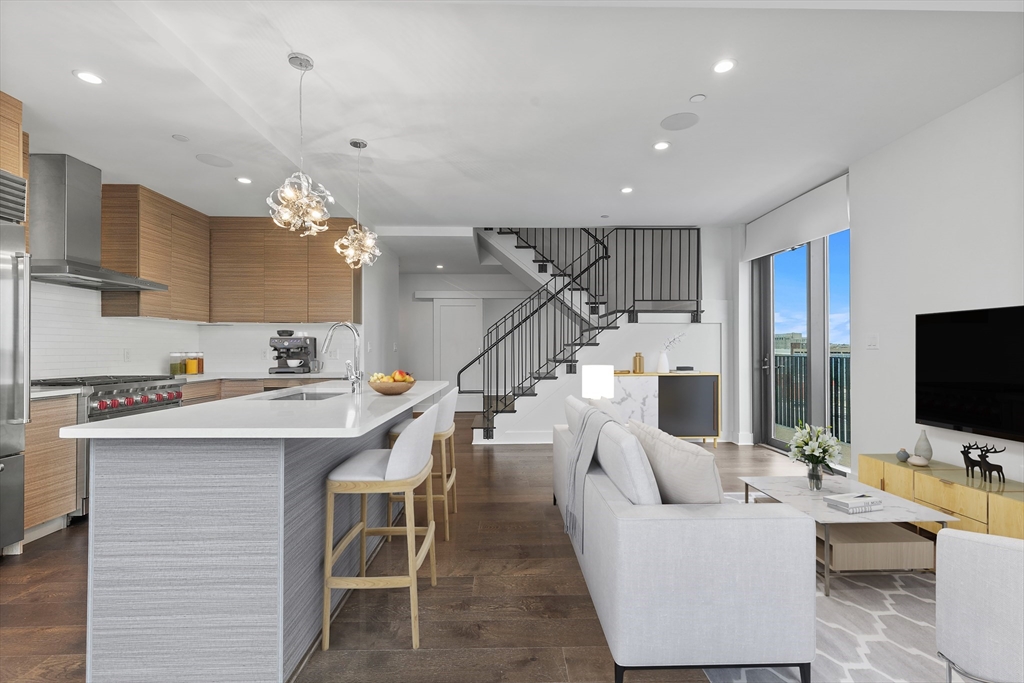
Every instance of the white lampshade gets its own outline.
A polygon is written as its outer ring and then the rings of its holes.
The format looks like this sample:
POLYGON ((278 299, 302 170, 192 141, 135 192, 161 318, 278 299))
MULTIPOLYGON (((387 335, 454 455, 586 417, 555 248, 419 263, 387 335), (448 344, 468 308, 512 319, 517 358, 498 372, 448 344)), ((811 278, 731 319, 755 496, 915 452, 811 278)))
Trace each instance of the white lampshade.
POLYGON ((582 383, 582 397, 587 399, 614 398, 614 365, 582 365, 581 369, 582 383))

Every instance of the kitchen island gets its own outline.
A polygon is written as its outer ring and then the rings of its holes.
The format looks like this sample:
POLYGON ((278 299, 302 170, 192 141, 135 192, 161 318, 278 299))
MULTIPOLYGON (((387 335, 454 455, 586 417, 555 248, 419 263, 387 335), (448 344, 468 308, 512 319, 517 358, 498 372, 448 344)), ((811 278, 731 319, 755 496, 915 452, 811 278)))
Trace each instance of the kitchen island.
MULTIPOLYGON (((363 393, 353 394, 347 381, 328 382, 62 428, 61 438, 92 438, 87 663, 87 680, 108 682, 167 681, 281 682, 291 677, 319 637, 322 614, 326 475, 343 460, 365 449, 386 447, 389 427, 411 415, 413 407, 445 389, 447 382, 418 382, 402 396, 381 396, 364 385, 363 393)), ((336 499, 335 542, 359 519, 359 496, 336 499)), ((340 556, 334 575, 358 574, 357 543, 340 556)), ((386 526, 386 495, 369 500, 369 526, 386 526)), ((383 538, 367 539, 370 552, 383 538)), ((334 591, 335 608, 345 595, 334 591)))

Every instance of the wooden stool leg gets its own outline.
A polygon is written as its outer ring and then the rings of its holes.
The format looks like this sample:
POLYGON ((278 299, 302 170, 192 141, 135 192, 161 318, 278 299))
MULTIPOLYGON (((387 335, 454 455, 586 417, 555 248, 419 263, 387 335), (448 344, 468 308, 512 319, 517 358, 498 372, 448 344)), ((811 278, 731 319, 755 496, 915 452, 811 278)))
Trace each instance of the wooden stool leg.
MULTIPOLYGON (((406 531, 410 582, 410 598, 412 633, 413 649, 419 649, 419 629, 416 556, 414 509, 414 491, 410 489, 405 492, 405 501, 406 531)), ((428 500, 428 511, 430 506, 428 500)))
POLYGON ((435 539, 436 537, 436 525, 431 536, 429 530, 434 523, 433 492, 432 474, 426 478, 426 489, 428 505, 427 508, 427 525, 429 538, 424 541, 430 543, 429 552, 431 586, 437 586, 436 569, 435 539))
MULTIPOLYGON (((445 541, 450 541, 449 520, 449 507, 447 490, 448 476, 448 472, 446 446, 447 439, 440 439, 440 445, 441 481, 441 496, 443 500, 443 519, 445 527, 445 541)), ((430 496, 431 508, 433 507, 433 496, 430 496)), ((428 489, 432 489, 432 483, 428 483, 428 489)), ((432 479, 432 475, 428 480, 428 482, 432 479)))
POLYGON ((334 493, 328 490, 326 504, 325 560, 324 565, 324 589, 322 633, 322 650, 327 651, 329 647, 329 637, 331 606, 331 590, 326 582, 333 572, 332 559, 334 544, 333 524, 334 520, 334 493))
MULTIPOLYGON (((395 501, 392 501, 391 494, 388 494, 387 511, 387 515, 388 517, 386 526, 391 527, 394 522, 393 506, 395 501)), ((389 448, 393 448, 397 439, 397 435, 389 434, 389 448)), ((387 542, 391 542, 393 537, 389 533, 386 538, 387 542)))
POLYGON ((457 472, 455 462, 455 437, 453 432, 451 439, 450 450, 451 456, 451 470, 453 473, 454 478, 452 482, 452 487, 451 491, 452 497, 452 512, 457 514, 457 472))
POLYGON ((360 517, 363 527, 360 536, 360 577, 366 577, 366 535, 367 513, 367 494, 362 493, 360 502, 361 506, 360 517))

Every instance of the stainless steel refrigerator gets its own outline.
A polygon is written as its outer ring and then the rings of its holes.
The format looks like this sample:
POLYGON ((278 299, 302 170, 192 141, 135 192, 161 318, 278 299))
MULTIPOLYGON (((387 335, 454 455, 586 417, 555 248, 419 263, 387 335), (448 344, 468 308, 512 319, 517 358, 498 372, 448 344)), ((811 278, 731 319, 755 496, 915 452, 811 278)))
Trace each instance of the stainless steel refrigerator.
POLYGON ((25 426, 30 420, 30 258, 25 251, 25 230, 22 224, 0 220, 0 548, 23 541, 24 535, 24 470, 25 426))

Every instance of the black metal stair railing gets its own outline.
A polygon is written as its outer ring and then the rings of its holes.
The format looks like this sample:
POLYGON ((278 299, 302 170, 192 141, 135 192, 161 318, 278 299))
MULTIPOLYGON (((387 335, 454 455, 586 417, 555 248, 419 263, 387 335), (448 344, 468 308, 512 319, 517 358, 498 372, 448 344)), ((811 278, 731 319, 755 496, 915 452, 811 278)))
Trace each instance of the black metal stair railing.
POLYGON ((525 229, 501 228, 499 233, 516 235, 517 247, 533 249, 538 269, 551 275, 551 279, 490 327, 485 334, 483 351, 459 371, 457 381, 460 393, 482 394, 484 438, 492 438, 495 415, 515 411, 516 398, 535 395, 538 382, 557 378, 557 366, 565 364, 569 373, 575 372, 580 348, 597 345, 598 334, 615 327, 622 314, 634 322, 641 311, 689 311, 696 322, 700 316, 700 245, 698 228, 525 229), (480 369, 479 389, 468 387, 476 368, 480 369))

